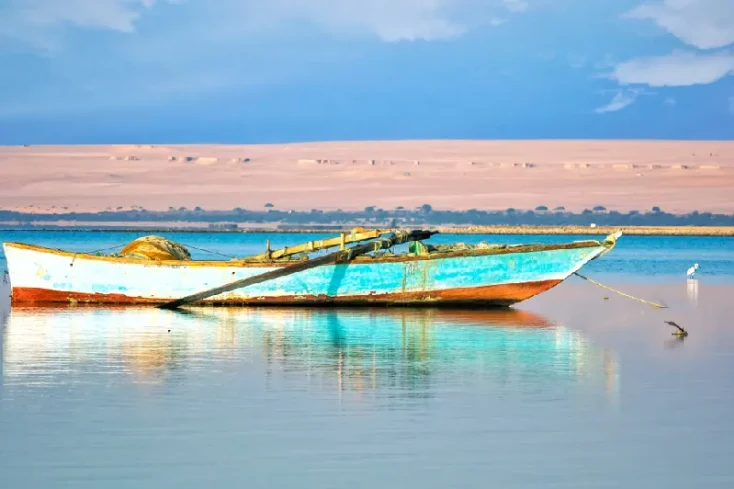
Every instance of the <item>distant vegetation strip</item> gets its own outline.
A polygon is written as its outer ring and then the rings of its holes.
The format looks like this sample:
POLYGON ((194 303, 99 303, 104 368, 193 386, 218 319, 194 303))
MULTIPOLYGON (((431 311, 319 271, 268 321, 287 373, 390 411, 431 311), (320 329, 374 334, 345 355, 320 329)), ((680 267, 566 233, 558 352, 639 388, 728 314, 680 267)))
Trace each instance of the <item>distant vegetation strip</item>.
POLYGON ((440 227, 439 232, 446 234, 500 234, 513 235, 517 234, 548 235, 608 235, 620 229, 626 235, 661 236, 734 236, 734 226, 611 226, 596 227, 572 226, 470 226, 468 227, 440 227))
MULTIPOLYGON (((625 235, 652 236, 691 236, 734 237, 734 226, 605 226, 601 227, 575 226, 541 226, 529 225, 511 226, 507 225, 451 227, 439 226, 417 226, 411 225, 403 228, 418 229, 428 227, 439 231, 443 234, 466 235, 598 235, 605 236, 621 229, 625 235)), ((176 226, 157 225, 150 223, 146 226, 122 223, 116 226, 99 226, 88 223, 81 223, 77 225, 69 225, 9 226, 0 224, 0 231, 37 231, 42 230, 62 232, 67 231, 103 232, 120 231, 139 233, 183 232, 196 233, 246 233, 291 234, 334 234, 342 232, 350 232, 355 226, 341 225, 312 227, 306 226, 270 227, 205 227, 188 225, 184 222, 176 226)), ((383 226, 371 226, 366 229, 393 229, 383 226)))
POLYGON ((359 211, 325 211, 314 209, 310 211, 281 210, 271 207, 261 210, 234 209, 209 211, 202 209, 170 208, 166 211, 151 211, 139 207, 128 210, 119 209, 100 212, 26 212, 0 210, 0 222, 4 228, 96 227, 115 228, 193 228, 228 231, 262 228, 269 232, 278 231, 296 232, 306 230, 325 232, 360 226, 365 228, 436 227, 463 233, 530 233, 529 229, 545 229, 537 233, 575 234, 583 230, 583 234, 602 234, 613 228, 630 228, 630 234, 704 234, 729 235, 729 229, 734 227, 734 215, 695 211, 684 214, 673 214, 656 207, 644 212, 632 211, 623 213, 598 206, 579 213, 568 212, 562 207, 551 209, 541 205, 532 210, 507 209, 503 210, 473 210, 459 211, 438 210, 427 204, 414 209, 399 208, 386 210, 371 206, 359 211), (708 228, 695 232, 694 228, 708 228))

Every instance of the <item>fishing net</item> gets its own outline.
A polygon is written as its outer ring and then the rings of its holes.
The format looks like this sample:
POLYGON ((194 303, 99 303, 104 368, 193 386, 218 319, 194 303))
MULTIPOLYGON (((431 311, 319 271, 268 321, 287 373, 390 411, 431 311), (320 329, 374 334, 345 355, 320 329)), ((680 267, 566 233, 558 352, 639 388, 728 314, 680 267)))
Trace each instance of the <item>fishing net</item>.
POLYGON ((121 250, 119 256, 129 258, 158 261, 167 260, 191 260, 190 252, 180 244, 159 236, 150 235, 142 237, 135 240, 130 243, 121 250))
POLYGON ((462 251, 483 250, 498 250, 507 248, 513 245, 499 244, 492 244, 483 241, 475 245, 472 245, 461 242, 452 244, 439 244, 435 245, 418 242, 411 243, 409 246, 409 252, 416 254, 421 254, 450 253, 462 251))

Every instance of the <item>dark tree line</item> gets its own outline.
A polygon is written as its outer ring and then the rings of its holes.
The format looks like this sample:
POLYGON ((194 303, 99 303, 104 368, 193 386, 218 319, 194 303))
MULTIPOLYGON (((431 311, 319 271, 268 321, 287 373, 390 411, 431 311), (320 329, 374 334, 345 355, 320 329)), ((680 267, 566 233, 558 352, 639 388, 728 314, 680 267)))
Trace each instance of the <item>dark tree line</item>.
POLYGON ((52 223, 59 220, 93 222, 173 222, 242 223, 275 223, 287 225, 324 225, 357 224, 386 226, 417 225, 578 225, 587 226, 594 223, 600 226, 632 226, 636 225, 657 226, 734 226, 734 215, 694 211, 686 214, 670 214, 657 207, 647 212, 632 211, 623 213, 597 206, 578 213, 568 212, 562 207, 551 209, 543 205, 531 210, 507 209, 503 211, 490 211, 475 209, 460 211, 439 210, 426 204, 416 209, 397 208, 389 211, 372 205, 360 211, 325 211, 314 209, 310 211, 291 211, 279 210, 269 207, 265 210, 250 210, 241 208, 225 211, 208 211, 198 207, 191 209, 170 207, 167 211, 151 211, 138 207, 132 210, 112 210, 93 213, 81 213, 71 212, 36 214, 0 210, 0 220, 26 226, 31 221, 52 223))

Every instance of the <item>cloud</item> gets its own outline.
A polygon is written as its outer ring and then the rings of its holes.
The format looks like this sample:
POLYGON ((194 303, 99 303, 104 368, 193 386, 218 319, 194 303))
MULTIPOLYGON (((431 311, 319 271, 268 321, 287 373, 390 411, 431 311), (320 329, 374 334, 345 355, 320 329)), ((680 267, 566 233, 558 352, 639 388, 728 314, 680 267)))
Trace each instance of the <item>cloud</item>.
POLYGON ((588 60, 585 56, 581 56, 573 54, 569 54, 567 58, 569 63, 570 67, 574 69, 580 69, 586 66, 588 60))
POLYGON ((664 0, 645 3, 626 13, 624 17, 643 20, 651 20, 664 29, 685 43, 700 49, 711 49, 724 47, 734 43, 734 0, 664 0))
POLYGON ((659 87, 668 86, 677 87, 710 84, 734 73, 734 54, 727 52, 723 52, 712 54, 700 54, 683 51, 676 51, 669 55, 637 58, 617 64, 612 73, 607 76, 623 85, 631 85, 638 84, 659 87))
POLYGON ((155 4, 155 0, 8 0, 7 4, 0 10, 4 15, 2 24, 7 26, 10 22, 20 22, 24 28, 38 29, 49 28, 64 24, 90 28, 108 29, 121 32, 133 32, 135 23, 145 9, 150 9, 155 4))
POLYGON ((730 96, 728 99, 729 110, 731 114, 734 114, 734 96, 730 96))
POLYGON ((598 108, 593 111, 600 114, 619 111, 633 104, 639 96, 652 94, 652 92, 647 92, 642 89, 619 89, 612 92, 616 93, 610 102, 598 108))
MULTIPOLYGON (((309 87, 338 76, 347 76, 344 66, 352 64, 362 69, 374 60, 362 62, 363 56, 381 56, 378 43, 448 41, 476 28, 489 28, 512 21, 525 3, 501 0, 227 0, 0 0, 0 99, 0 117, 20 117, 24 114, 72 113, 166 103, 171 100, 189 100, 210 95, 214 99, 230 93, 251 93, 278 84, 309 87)), ((376 69, 387 69, 379 61, 376 69)))
MULTIPOLYGON (((6 4, 0 8, 0 38, 5 37, 47 49, 54 48, 54 33, 65 28, 79 28, 114 31, 120 33, 130 33, 134 31, 136 23, 144 13, 155 5, 156 0, 8 0, 6 4)), ((165 2, 174 3, 178 0, 158 0, 165 2)))
POLYGON ((503 0, 503 3, 506 9, 511 12, 522 12, 526 11, 529 7, 528 3, 523 0, 503 0))
POLYGON ((265 2, 251 0, 6 0, 7 4, 0 7, 0 34, 34 44, 47 44, 51 32, 72 27, 110 30, 121 33, 133 33, 145 14, 158 3, 182 3, 185 10, 203 12, 208 20, 217 19, 208 29, 218 29, 221 23, 237 22, 240 34, 254 30, 276 30, 280 26, 292 23, 320 26, 326 32, 342 37, 352 37, 368 34, 389 42, 424 40, 431 41, 456 38, 476 26, 496 26, 506 20, 502 14, 516 14, 527 10, 528 4, 523 0, 275 0, 265 2))
POLYGON ((469 19, 457 14, 453 9, 462 3, 450 0, 373 0, 369 2, 361 0, 342 0, 338 2, 323 0, 281 0, 273 3, 275 8, 270 14, 275 18, 289 15, 297 19, 307 19, 339 35, 348 36, 350 32, 370 32, 386 42, 425 40, 430 41, 458 37, 469 29, 469 19))
POLYGON ((674 98, 670 97, 666 97, 668 98, 665 98, 663 103, 666 105, 670 106, 674 106, 678 103, 677 102, 674 98))

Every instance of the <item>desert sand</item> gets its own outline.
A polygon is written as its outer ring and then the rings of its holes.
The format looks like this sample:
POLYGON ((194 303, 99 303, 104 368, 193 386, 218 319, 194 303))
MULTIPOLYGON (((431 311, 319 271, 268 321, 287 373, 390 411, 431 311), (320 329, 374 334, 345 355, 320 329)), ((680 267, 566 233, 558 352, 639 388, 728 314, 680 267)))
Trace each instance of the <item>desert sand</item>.
POLYGON ((683 213, 692 211, 734 213, 734 141, 569 141, 416 141, 303 143, 272 145, 141 145, 0 147, 0 208, 30 212, 78 212, 125 209, 137 206, 151 210, 167 210, 170 206, 222 211, 238 207, 257 210, 269 203, 281 210, 358 210, 370 205, 390 210, 399 206, 412 208, 428 203, 437 209, 532 209, 543 204, 551 209, 560 206, 572 212, 600 205, 617 211, 648 210, 657 205, 667 212, 683 213))

